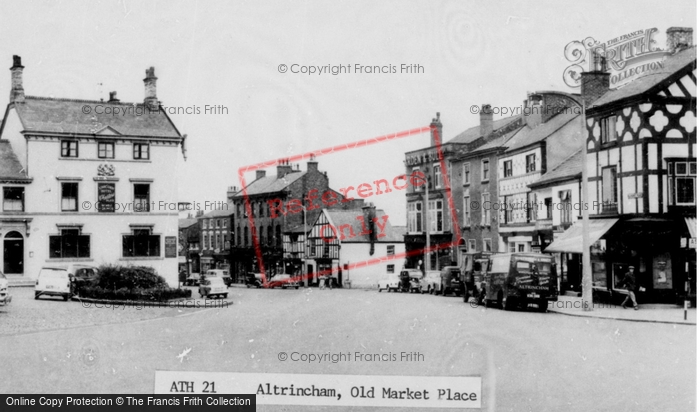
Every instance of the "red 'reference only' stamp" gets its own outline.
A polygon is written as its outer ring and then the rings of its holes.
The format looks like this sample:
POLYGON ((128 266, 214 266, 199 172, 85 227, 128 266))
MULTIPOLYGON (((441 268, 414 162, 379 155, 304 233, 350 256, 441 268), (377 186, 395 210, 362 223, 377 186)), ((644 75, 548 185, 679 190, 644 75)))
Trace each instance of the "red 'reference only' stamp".
MULTIPOLYGON (((239 168, 238 173, 245 205, 245 210, 256 258, 258 271, 262 276, 262 282, 265 287, 270 283, 263 256, 263 249, 260 239, 262 233, 258 233, 255 216, 248 189, 245 173, 262 170, 282 164, 288 164, 308 159, 314 160, 326 155, 430 133, 436 149, 442 175, 444 192, 446 196, 448 211, 452 225, 453 233, 460 233, 460 229, 450 185, 450 177, 445 171, 449 170, 446 164, 437 128, 431 125, 330 147, 250 165, 239 168)), ((332 189, 321 190, 312 187, 305 192, 303 199, 297 198, 284 199, 280 198, 266 199, 266 206, 269 210, 269 218, 276 219, 324 208, 330 208, 354 201, 356 195, 363 199, 398 190, 405 190, 410 187, 420 188, 427 184, 429 178, 422 172, 417 170, 408 175, 404 174, 387 179, 377 179, 371 183, 364 183, 339 189, 339 193, 332 189)), ((295 283, 332 275, 342 270, 350 270, 374 265, 392 260, 400 261, 408 257, 423 255, 426 251, 430 253, 459 245, 457 239, 452 241, 429 245, 421 249, 347 263, 326 269, 291 276, 282 282, 295 283)), ((371 218, 370 229, 365 220, 359 216, 361 232, 356 234, 347 224, 336 227, 327 223, 322 229, 319 237, 326 243, 338 238, 342 240, 374 232, 375 239, 383 238, 388 215, 371 218)), ((303 248, 306 250, 307 235, 311 229, 312 222, 307 222, 303 248)))

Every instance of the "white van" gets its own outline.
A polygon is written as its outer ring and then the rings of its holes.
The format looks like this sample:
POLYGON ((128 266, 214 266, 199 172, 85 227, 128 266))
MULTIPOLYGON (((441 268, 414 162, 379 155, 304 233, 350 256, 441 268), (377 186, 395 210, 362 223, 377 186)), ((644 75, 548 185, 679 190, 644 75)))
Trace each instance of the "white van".
POLYGON ((35 299, 37 299, 41 296, 61 296, 67 302, 72 295, 72 274, 64 267, 43 267, 40 271, 35 288, 35 299))

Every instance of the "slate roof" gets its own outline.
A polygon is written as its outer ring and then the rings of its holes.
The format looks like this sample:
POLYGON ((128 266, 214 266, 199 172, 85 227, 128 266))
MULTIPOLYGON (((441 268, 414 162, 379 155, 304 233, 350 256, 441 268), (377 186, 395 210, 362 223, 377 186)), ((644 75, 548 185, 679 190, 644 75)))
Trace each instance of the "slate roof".
POLYGON ((0 180, 23 180, 30 181, 31 179, 27 177, 26 172, 22 166, 13 150, 9 141, 4 139, 0 141, 0 180))
MULTIPOLYGON (((249 184, 246 189, 247 196, 276 193, 283 190, 291 184, 305 175, 307 171, 299 171, 295 170, 278 179, 276 174, 272 176, 266 176, 256 180, 249 184)), ((235 194, 235 196, 240 196, 244 195, 242 190, 235 194)))
POLYGON ((225 209, 221 204, 217 205, 222 208, 220 209, 214 210, 203 215, 198 217, 197 219, 213 218, 229 216, 234 213, 235 209, 232 201, 227 201, 225 209))
MULTIPOLYGON (((348 238, 342 242, 347 243, 369 243, 369 235, 361 235, 363 230, 361 223, 357 218, 359 216, 364 216, 362 209, 338 210, 324 209, 330 219, 332 225, 336 228, 347 224, 351 226, 356 237, 348 238)), ((390 221, 387 217, 386 225, 384 229, 385 236, 377 239, 377 243, 394 242, 402 243, 404 240, 403 236, 405 232, 405 227, 400 226, 396 228, 392 226, 390 221)), ((381 221, 382 216, 386 215, 382 209, 376 209, 376 217, 381 221)), ((348 231, 345 229, 346 236, 348 236, 348 231)), ((379 233, 379 229, 377 226, 377 233, 379 233)))
POLYGON ((513 130, 509 132, 502 136, 498 137, 491 141, 483 145, 479 146, 472 151, 467 154, 468 155, 474 154, 491 149, 506 147, 511 138, 519 132, 523 128, 521 127, 513 130))
POLYGON ((690 64, 696 61, 696 57, 697 47, 692 47, 681 51, 669 57, 664 60, 664 67, 647 73, 643 75, 626 85, 618 89, 608 91, 591 105, 591 108, 599 107, 612 102, 648 92, 672 75, 683 69, 690 64))
POLYGON ((581 150, 578 150, 559 164, 543 175, 537 180, 529 185, 531 187, 543 186, 551 183, 573 179, 582 177, 581 150))
POLYGON ((181 229, 187 228, 195 224, 199 221, 195 218, 186 218, 184 219, 179 219, 178 222, 178 228, 181 229))
POLYGON ((533 128, 526 125, 519 130, 508 142, 508 151, 512 151, 541 141, 556 133, 567 135, 576 136, 580 131, 580 121, 573 121, 581 115, 573 113, 560 113, 545 123, 541 123, 537 127, 533 128))
POLYGON ((24 103, 14 104, 16 110, 25 131, 32 132, 89 134, 97 134, 102 130, 108 127, 120 135, 129 136, 156 137, 165 138, 181 138, 180 133, 163 110, 149 111, 144 104, 112 103, 97 101, 53 98, 26 96, 24 103), (113 115, 111 111, 119 111, 120 115, 113 115), (90 113, 85 113, 87 107, 90 113))
MULTIPOLYGON (((481 137, 481 133, 480 126, 475 126, 464 131, 445 143, 443 144, 454 143, 458 143, 462 144, 471 142, 481 137)), ((507 117, 502 119, 494 120, 493 125, 493 130, 495 131, 503 127, 520 118, 517 114, 516 116, 507 117)))

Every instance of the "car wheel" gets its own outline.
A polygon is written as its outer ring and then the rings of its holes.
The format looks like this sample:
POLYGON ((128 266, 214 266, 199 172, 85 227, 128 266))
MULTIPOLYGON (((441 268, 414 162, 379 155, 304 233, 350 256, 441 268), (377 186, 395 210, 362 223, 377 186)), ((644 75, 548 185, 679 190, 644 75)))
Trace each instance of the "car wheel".
POLYGON ((538 312, 544 313, 547 312, 548 306, 548 301, 545 299, 541 299, 543 300, 538 301, 538 312))
POLYGON ((299 289, 299 286, 295 286, 295 289, 299 289))
POLYGON ((63 297, 64 301, 68 301, 70 297, 70 294, 65 294, 63 297))
POLYGON ((35 300, 39 298, 40 294, 39 292, 35 292, 34 297, 35 300))
POLYGON ((222 294, 222 299, 226 299, 228 295, 229 294, 224 294, 223 296, 222 294))

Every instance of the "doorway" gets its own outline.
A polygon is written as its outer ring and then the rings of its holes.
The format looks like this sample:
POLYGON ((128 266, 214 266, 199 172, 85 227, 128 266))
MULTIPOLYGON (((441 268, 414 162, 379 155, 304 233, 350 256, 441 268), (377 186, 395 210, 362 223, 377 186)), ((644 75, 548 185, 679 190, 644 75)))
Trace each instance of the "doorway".
POLYGON ((6 274, 23 274, 24 245, 22 236, 18 231, 13 231, 6 234, 3 242, 4 250, 3 260, 4 264, 3 271, 6 274))

